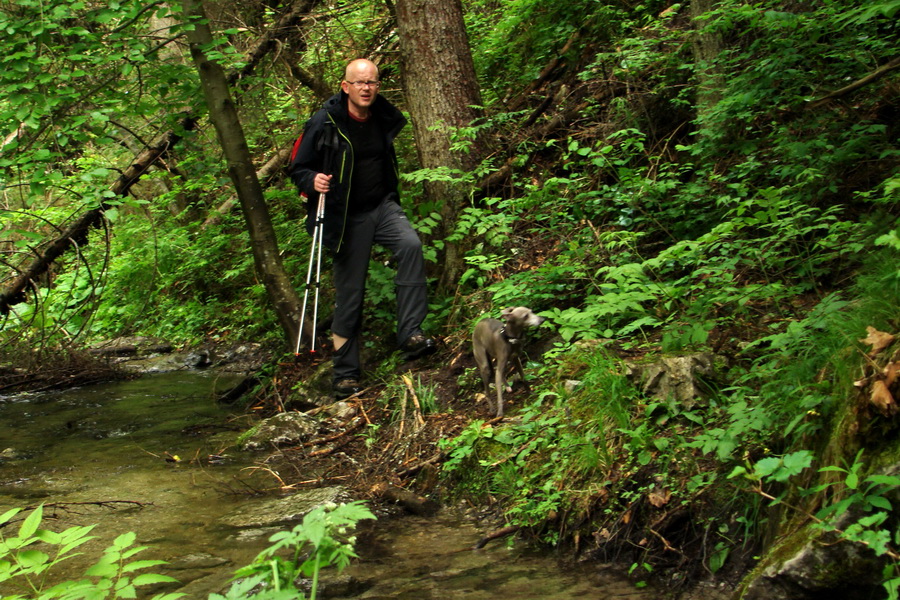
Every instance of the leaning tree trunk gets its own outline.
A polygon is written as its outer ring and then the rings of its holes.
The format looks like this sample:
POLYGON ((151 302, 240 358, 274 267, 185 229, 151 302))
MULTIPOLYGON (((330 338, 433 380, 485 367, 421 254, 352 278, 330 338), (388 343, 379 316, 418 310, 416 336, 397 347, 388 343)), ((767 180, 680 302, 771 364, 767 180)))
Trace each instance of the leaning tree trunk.
POLYGON ((229 175, 236 189, 249 234, 256 270, 264 285, 288 341, 295 339, 301 318, 299 297, 284 269, 278 249, 276 236, 260 184, 253 166, 237 111, 230 95, 224 71, 221 66, 207 58, 202 48, 213 41, 200 0, 183 0, 185 17, 191 24, 187 34, 192 57, 198 69, 207 105, 228 165, 229 175))
MULTIPOLYGON (((41 246, 44 250, 26 265, 21 265, 12 268, 17 274, 10 275, 11 282, 0 290, 0 316, 8 314, 14 305, 26 301, 29 290, 36 293, 38 278, 46 273, 55 260, 70 250, 86 243, 89 232, 101 224, 107 205, 102 204, 97 208, 87 211, 55 239, 41 246)), ((187 114, 180 120, 178 128, 162 134, 148 147, 135 157, 129 166, 121 170, 121 175, 109 189, 115 196, 125 196, 155 162, 164 157, 181 139, 181 131, 191 131, 196 124, 197 120, 192 107, 185 107, 187 114)), ((235 85, 240 83, 242 77, 252 72, 266 55, 264 51, 278 47, 286 32, 298 27, 307 11, 311 10, 322 0, 295 0, 290 7, 246 55, 243 69, 228 76, 227 84, 235 85)), ((323 86, 309 78, 302 80, 304 85, 313 84, 311 89, 318 92, 323 86)), ((10 143, 19 130, 0 143, 0 148, 10 143)), ((289 145, 282 149, 282 156, 291 149, 289 145)), ((308 329, 306 333, 310 335, 311 323, 304 323, 308 329)))
POLYGON ((702 18, 716 7, 717 0, 693 0, 690 4, 690 14, 695 28, 692 47, 698 75, 697 107, 698 117, 702 120, 714 107, 721 97, 724 81, 722 71, 716 66, 715 61, 723 49, 723 41, 720 34, 712 32, 704 31, 707 22, 702 18))
MULTIPOLYGON (((478 148, 469 153, 453 152, 450 146, 451 128, 467 126, 476 118, 481 99, 464 23, 460 0, 396 0, 396 13, 402 60, 404 89, 414 129, 419 160, 423 168, 448 167, 468 172, 479 162, 478 148)), ((468 200, 472 184, 453 184, 441 182, 428 182, 425 186, 426 198, 440 206, 442 225, 439 236, 444 239, 455 227, 458 215, 468 200)), ((463 246, 448 243, 444 248, 443 271, 440 275, 440 286, 446 290, 456 283, 463 271, 463 246)))

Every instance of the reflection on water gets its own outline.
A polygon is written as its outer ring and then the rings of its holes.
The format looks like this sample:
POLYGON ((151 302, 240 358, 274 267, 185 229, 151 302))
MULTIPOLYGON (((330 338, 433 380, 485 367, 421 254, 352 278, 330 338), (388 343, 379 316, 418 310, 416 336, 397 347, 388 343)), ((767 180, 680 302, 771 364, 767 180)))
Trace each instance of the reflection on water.
MULTIPOLYGON (((172 564, 155 570, 179 579, 188 598, 206 598, 210 591, 221 591, 234 569, 249 563, 266 544, 273 529, 237 529, 223 524, 222 517, 258 500, 246 492, 275 484, 269 476, 247 474, 256 457, 228 447, 246 423, 215 402, 215 392, 235 384, 237 377, 182 371, 58 392, 0 398, 0 511, 39 504, 70 503, 43 526, 58 531, 74 525, 96 524, 96 539, 83 548, 85 556, 63 564, 59 577, 76 578, 118 534, 131 530, 138 534, 138 544, 151 547, 138 558, 159 558, 172 564), (134 502, 103 506, 92 503, 112 501, 134 502)), ((466 550, 486 533, 448 511, 434 518, 402 518, 378 522, 358 549, 362 558, 340 576, 327 578, 330 582, 320 597, 345 598, 465 599, 497 598, 554 600, 568 598, 648 598, 620 577, 561 572, 552 557, 531 553, 520 544, 511 548, 501 539, 478 551, 466 550)))
POLYGON ((647 599, 655 597, 636 587, 619 573, 592 569, 560 570, 552 557, 531 550, 521 542, 499 539, 478 550, 470 548, 485 535, 468 520, 450 511, 442 511, 436 518, 410 517, 378 524, 374 539, 360 549, 361 559, 343 572, 344 578, 337 579, 348 592, 343 595, 339 585, 328 598, 431 600, 490 600, 647 599))
POLYGON ((237 418, 215 402, 215 392, 236 384, 236 376, 180 371, 56 392, 5 398, 0 403, 0 509, 40 504, 124 501, 141 503, 142 507, 114 503, 106 507, 89 504, 67 504, 68 510, 57 510, 58 519, 46 521, 44 527, 58 531, 71 526, 97 524, 94 534, 98 538, 85 547, 87 556, 63 564, 62 577, 76 578, 118 534, 131 530, 138 534, 138 544, 151 546, 140 558, 157 558, 173 562, 179 570, 171 575, 183 581, 210 578, 210 585, 227 580, 233 568, 246 564, 265 546, 265 537, 234 544, 218 524, 219 518, 245 501, 247 489, 242 471, 255 458, 228 447, 243 426, 232 421, 237 418))

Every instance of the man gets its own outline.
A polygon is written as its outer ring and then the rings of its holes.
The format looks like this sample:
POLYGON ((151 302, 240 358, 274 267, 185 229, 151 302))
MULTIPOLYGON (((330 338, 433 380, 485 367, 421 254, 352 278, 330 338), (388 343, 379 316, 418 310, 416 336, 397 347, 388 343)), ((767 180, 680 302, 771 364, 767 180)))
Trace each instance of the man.
POLYGON ((408 360, 433 353, 436 349, 434 341, 422 333, 421 326, 427 311, 426 278, 421 242, 399 205, 397 161, 393 141, 407 121, 398 109, 378 94, 380 85, 378 67, 367 59, 357 59, 347 65, 340 92, 329 99, 307 123, 289 167, 291 177, 307 201, 308 216, 307 229, 312 233, 320 193, 326 193, 323 236, 324 244, 332 252, 335 293, 335 310, 331 327, 333 338, 333 390, 338 399, 349 396, 361 390, 360 335, 366 280, 372 246, 376 243, 391 251, 396 261, 397 339, 400 349, 408 360))

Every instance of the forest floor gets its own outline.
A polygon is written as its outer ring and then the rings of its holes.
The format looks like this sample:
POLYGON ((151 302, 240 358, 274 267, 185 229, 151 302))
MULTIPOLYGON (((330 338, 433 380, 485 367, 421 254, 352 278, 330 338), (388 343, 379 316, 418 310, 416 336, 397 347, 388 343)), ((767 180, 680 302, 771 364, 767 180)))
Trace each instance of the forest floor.
MULTIPOLYGON (((413 361, 398 363, 393 372, 380 377, 385 383, 363 379, 364 390, 344 401, 343 417, 329 419, 321 437, 298 448, 285 448, 267 459, 268 466, 276 465, 286 487, 340 484, 348 488, 359 498, 377 501, 400 501, 414 513, 420 508, 410 496, 396 497, 399 489, 414 494, 422 501, 442 496, 437 473, 445 456, 439 442, 455 437, 475 420, 498 423, 482 393, 471 352, 463 340, 439 339, 439 349, 435 354, 413 361), (309 478, 310 471, 319 474, 316 478, 309 478)), ((280 364, 270 386, 261 389, 253 407, 256 412, 269 413, 284 409, 282 402, 295 397, 297 385, 318 379, 330 381, 330 353, 326 350, 311 358, 300 356, 296 361, 280 364)), ((521 382, 516 382, 512 393, 505 395, 511 412, 526 399, 527 392, 521 382)))

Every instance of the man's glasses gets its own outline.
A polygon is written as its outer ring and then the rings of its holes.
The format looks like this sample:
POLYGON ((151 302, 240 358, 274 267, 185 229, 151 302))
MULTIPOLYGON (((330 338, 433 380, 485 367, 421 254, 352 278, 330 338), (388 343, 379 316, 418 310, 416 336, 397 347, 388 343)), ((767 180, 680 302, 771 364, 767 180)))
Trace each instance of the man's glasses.
POLYGON ((366 87, 378 88, 380 85, 380 81, 354 81, 352 82, 346 82, 353 86, 357 89, 362 89, 366 87))

